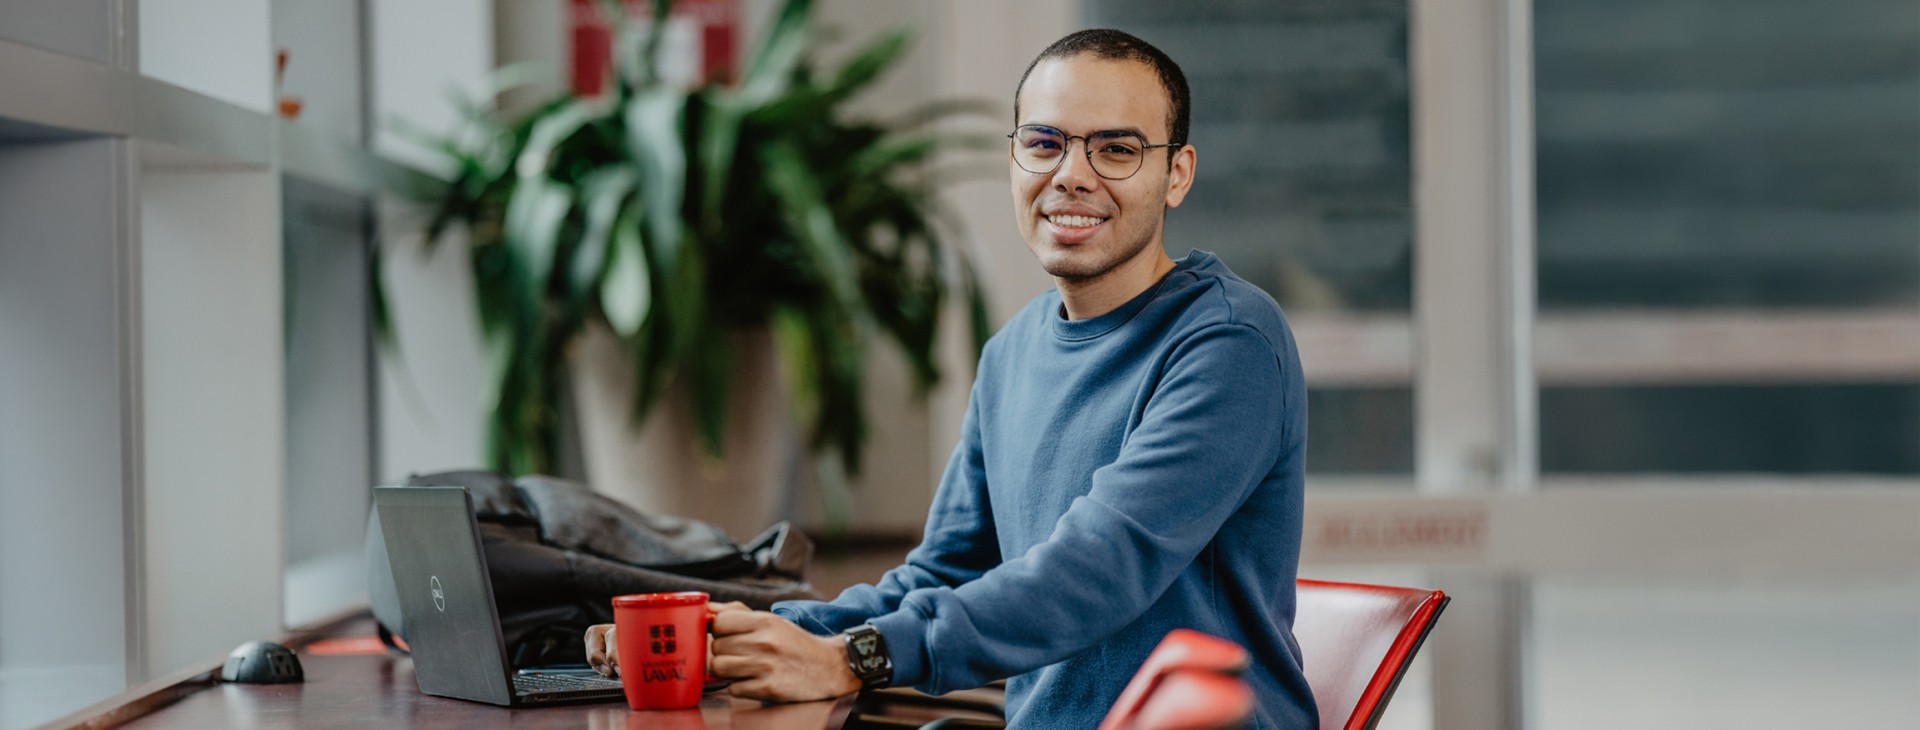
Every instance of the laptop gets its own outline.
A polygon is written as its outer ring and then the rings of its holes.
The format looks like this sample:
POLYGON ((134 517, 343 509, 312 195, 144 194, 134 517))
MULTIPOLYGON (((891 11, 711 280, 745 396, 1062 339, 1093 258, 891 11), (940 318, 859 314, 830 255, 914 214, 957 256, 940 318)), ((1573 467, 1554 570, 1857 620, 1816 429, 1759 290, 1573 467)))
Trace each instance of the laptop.
POLYGON ((509 663, 469 494, 464 487, 375 487, 374 494, 378 520, 385 543, 418 684, 425 694, 513 707, 544 704, 616 700, 624 697, 621 682, 594 674, 567 672, 514 673, 509 663))

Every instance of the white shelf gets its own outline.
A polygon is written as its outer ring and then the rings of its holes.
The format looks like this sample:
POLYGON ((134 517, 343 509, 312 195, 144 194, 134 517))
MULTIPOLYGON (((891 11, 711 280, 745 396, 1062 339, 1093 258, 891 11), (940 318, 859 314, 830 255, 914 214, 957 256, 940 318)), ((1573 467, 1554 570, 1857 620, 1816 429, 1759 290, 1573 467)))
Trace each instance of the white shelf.
POLYGON ((0 40, 0 67, 8 70, 0 76, 0 118, 80 133, 126 136, 131 135, 134 103, 132 90, 138 77, 117 71, 102 63, 69 56, 16 42, 0 40))
MULTIPOLYGON (((12 0, 0 5, 0 306, 0 521, 0 729, 38 722, 237 644, 364 600, 360 545, 368 484, 382 455, 364 278, 376 209, 404 210, 386 234, 402 238, 421 227, 412 200, 439 184, 410 165, 372 119, 446 117, 446 88, 475 87, 491 65, 491 9, 462 1, 340 4, 245 0, 12 0), (33 708, 18 701, 70 664, 93 673, 71 695, 33 708), (282 93, 306 102, 299 121, 277 116, 282 93), (275 89, 275 48, 290 49, 285 85, 275 89), (44 631, 62 623, 94 627, 77 635, 44 631)), ((478 373, 453 386, 469 402, 478 373)), ((439 289, 406 291, 397 299, 438 297, 439 289)), ((448 357, 480 361, 478 344, 448 357)), ((455 433, 459 444, 479 444, 478 434, 455 433)), ((433 465, 477 462, 463 453, 433 465)), ((447 369, 425 364, 439 382, 447 369)))
POLYGON ((0 39, 0 96, 0 140, 40 141, 68 136, 120 136, 142 141, 142 161, 167 167, 272 168, 352 193, 416 195, 435 184, 429 176, 376 155, 367 148, 296 122, 278 119, 154 79, 116 70, 107 65, 0 39))

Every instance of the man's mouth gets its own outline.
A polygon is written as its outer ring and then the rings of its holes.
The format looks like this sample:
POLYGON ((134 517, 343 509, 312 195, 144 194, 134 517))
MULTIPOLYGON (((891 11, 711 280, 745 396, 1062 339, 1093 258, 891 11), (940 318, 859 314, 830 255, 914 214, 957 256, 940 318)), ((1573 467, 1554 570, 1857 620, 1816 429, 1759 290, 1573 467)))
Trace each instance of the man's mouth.
POLYGON ((1071 229, 1080 229, 1091 228, 1105 222, 1108 218, 1082 215, 1074 215, 1057 214, 1045 216, 1047 220, 1055 226, 1071 229))

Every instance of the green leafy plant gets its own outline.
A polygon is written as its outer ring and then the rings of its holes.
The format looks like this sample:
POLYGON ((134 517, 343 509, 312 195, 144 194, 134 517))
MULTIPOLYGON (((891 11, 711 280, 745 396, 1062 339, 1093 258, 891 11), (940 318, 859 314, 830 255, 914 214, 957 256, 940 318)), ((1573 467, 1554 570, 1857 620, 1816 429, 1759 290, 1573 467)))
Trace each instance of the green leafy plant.
POLYGON ((678 88, 662 83, 652 63, 670 3, 657 1, 652 33, 617 32, 615 87, 601 98, 560 96, 512 118, 472 103, 466 130, 436 142, 457 171, 437 200, 429 241, 456 224, 466 226, 495 399, 487 442, 493 466, 513 473, 552 472, 557 463, 564 370, 570 344, 592 323, 603 322, 619 338, 637 370, 634 419, 643 419, 668 386, 690 388, 698 432, 709 453, 720 456, 734 356, 728 334, 742 328, 767 328, 790 381, 794 413, 807 425, 813 449, 833 452, 857 473, 866 429, 860 398, 865 347, 876 330, 901 347, 922 393, 939 378, 935 330, 952 287, 962 290, 977 349, 988 335, 984 299, 967 259, 941 242, 926 166, 947 138, 918 124, 895 127, 845 119, 846 102, 885 70, 907 45, 904 32, 881 38, 829 73, 816 72, 810 60, 809 0, 788 1, 736 84, 678 88))

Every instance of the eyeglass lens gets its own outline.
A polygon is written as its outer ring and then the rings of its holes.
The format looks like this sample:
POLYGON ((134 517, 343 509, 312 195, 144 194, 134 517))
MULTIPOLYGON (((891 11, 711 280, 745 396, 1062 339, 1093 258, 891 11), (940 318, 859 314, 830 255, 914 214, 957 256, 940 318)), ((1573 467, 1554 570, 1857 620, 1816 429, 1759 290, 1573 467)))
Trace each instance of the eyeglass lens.
MULTIPOLYGON (((1125 179, 1135 173, 1143 163, 1145 141, 1130 132, 1094 132, 1083 138, 1089 159, 1096 173, 1107 179, 1125 179)), ((1016 130, 1012 138, 1013 155, 1017 164, 1030 173, 1043 174, 1052 172, 1060 166, 1073 139, 1059 130, 1042 126, 1022 126, 1016 130)))

